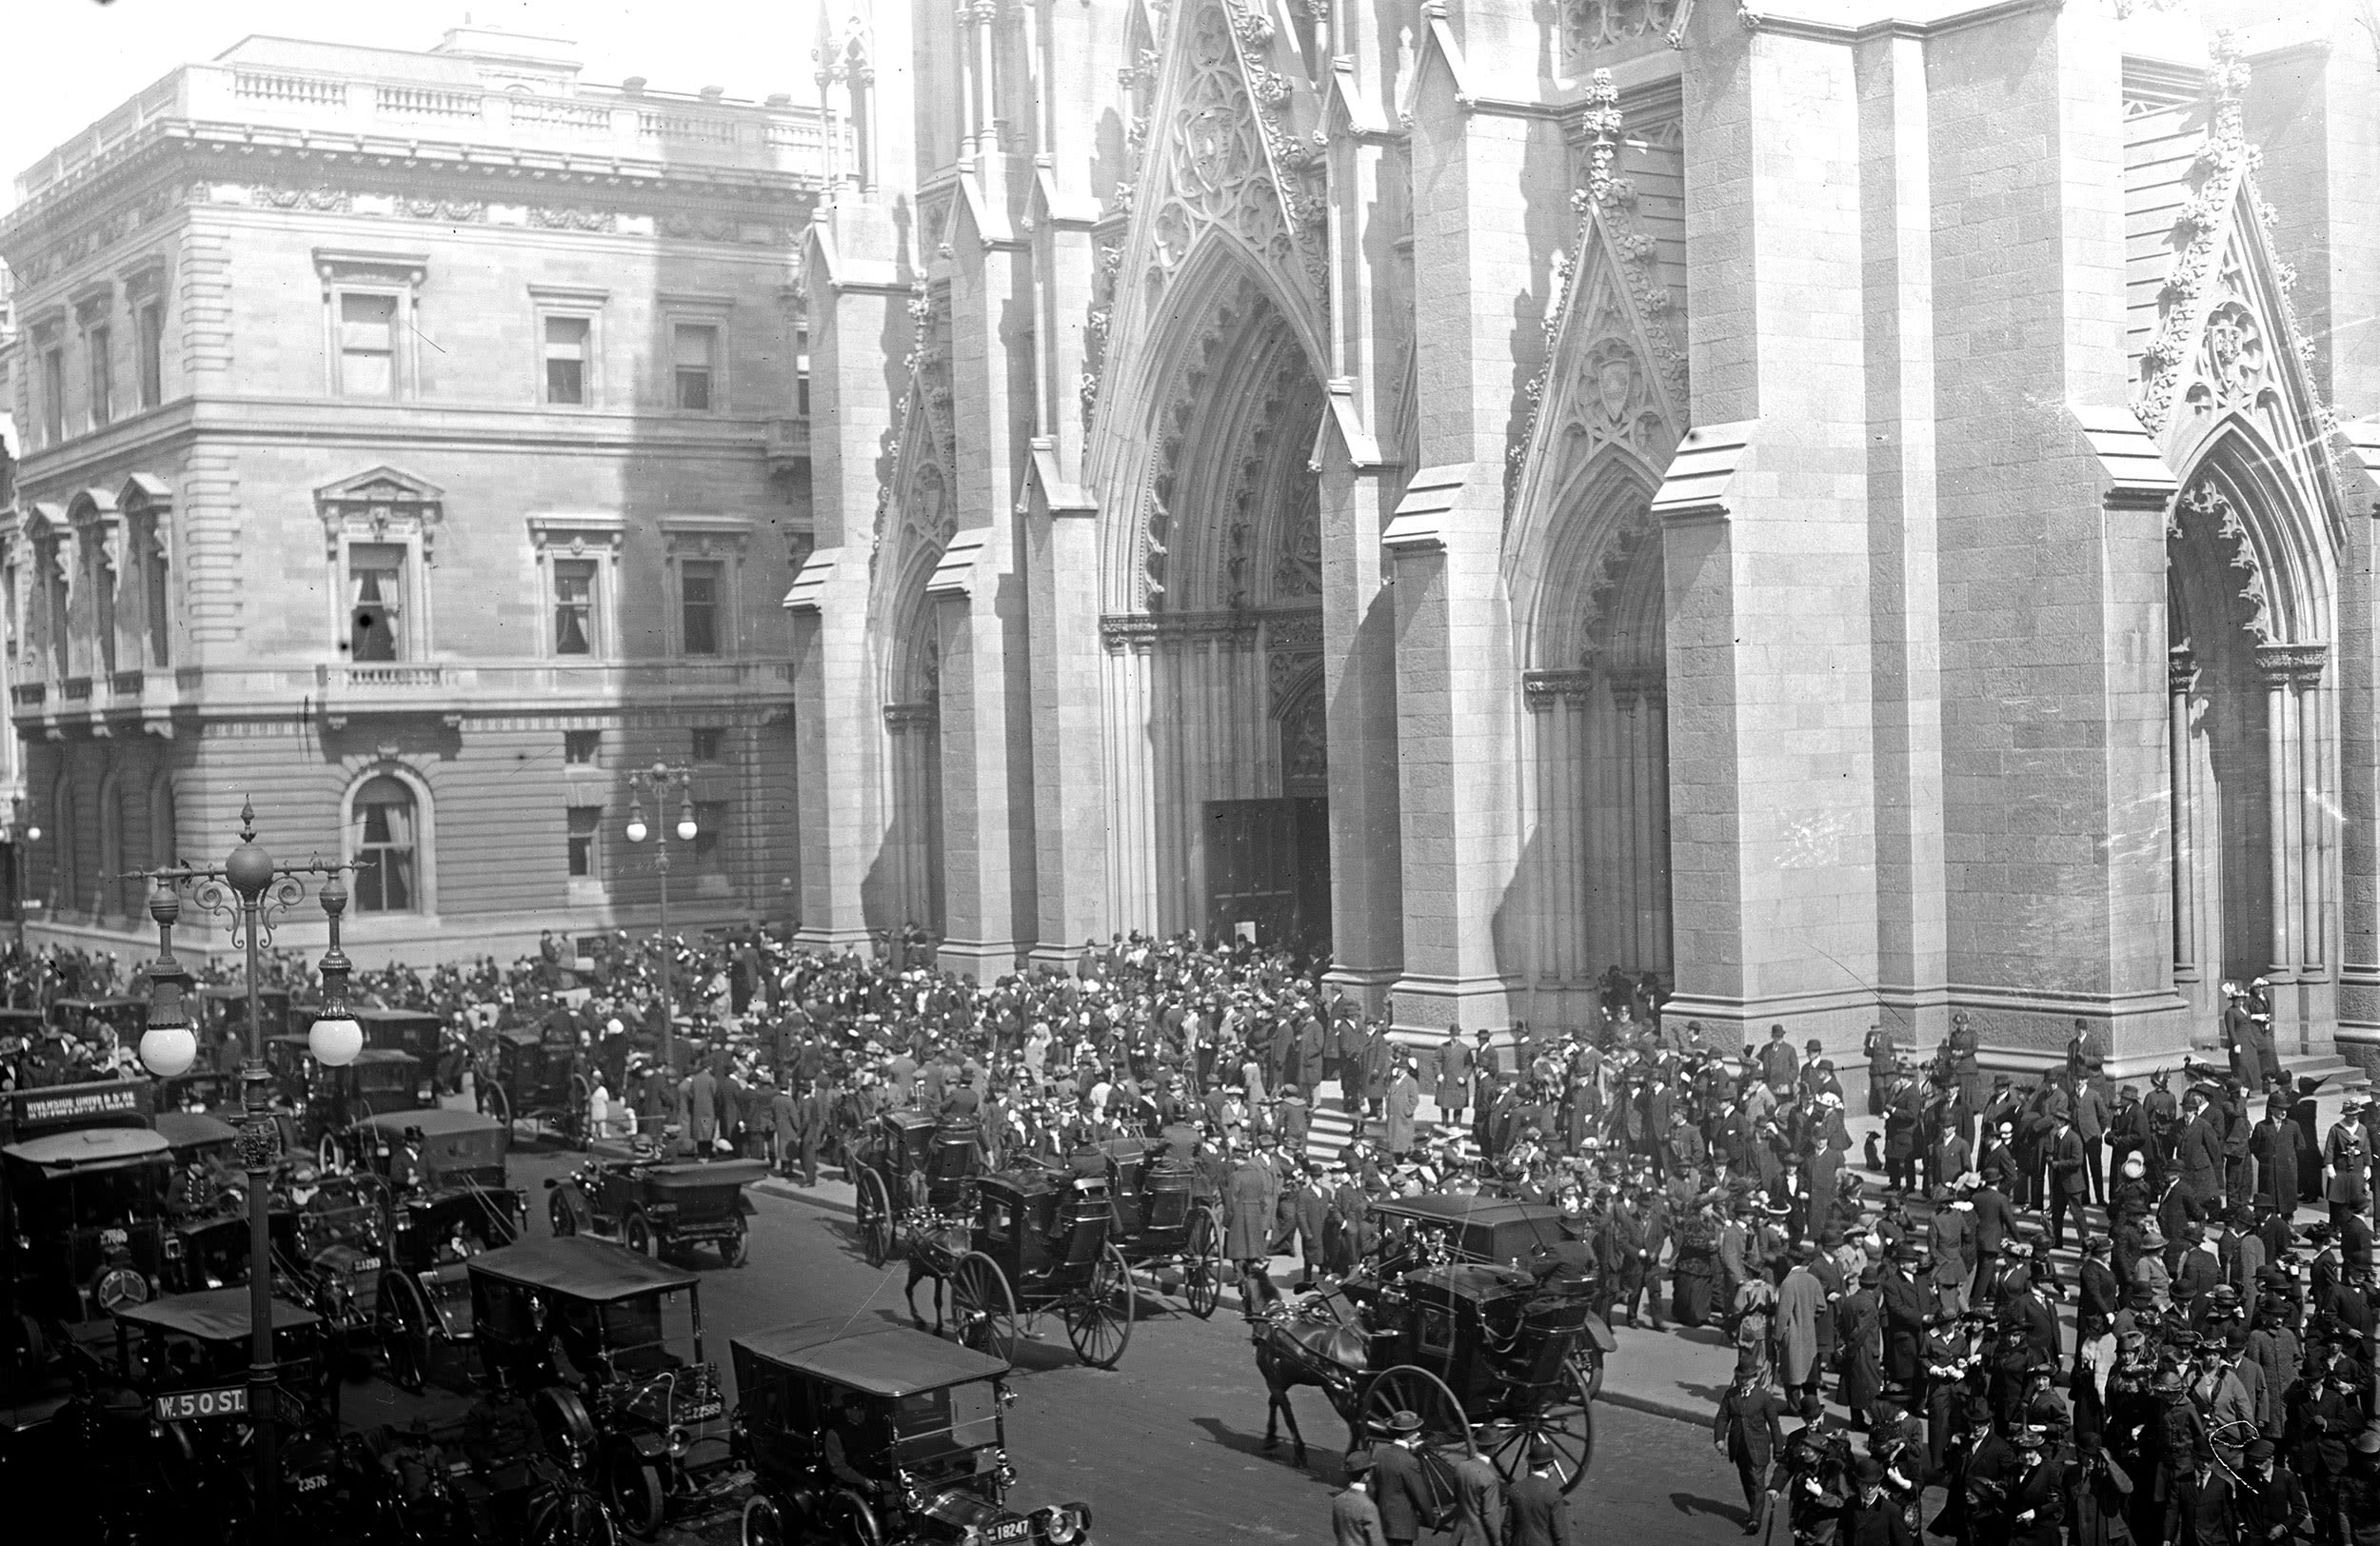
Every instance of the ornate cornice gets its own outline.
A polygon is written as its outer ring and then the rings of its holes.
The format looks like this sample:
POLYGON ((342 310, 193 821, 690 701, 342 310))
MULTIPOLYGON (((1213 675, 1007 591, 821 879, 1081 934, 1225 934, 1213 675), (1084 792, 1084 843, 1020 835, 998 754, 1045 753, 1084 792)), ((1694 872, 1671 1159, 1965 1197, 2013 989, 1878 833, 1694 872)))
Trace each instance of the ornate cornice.
POLYGON ((1112 652, 1129 648, 1146 650, 1162 644, 1170 646, 1215 640, 1234 648, 1253 648, 1258 633, 1259 615, 1242 611, 1202 611, 1199 612, 1110 614, 1101 619, 1101 644, 1112 652))
POLYGON ((2319 684, 2328 663, 2329 645, 2322 644, 2273 644, 2258 645, 2255 651, 2256 665, 2267 688, 2279 688, 2292 685, 2307 687, 2319 684))
POLYGON ((1632 707, 1639 701, 1652 707, 1664 707, 1666 704, 1666 668, 1664 664, 1617 667, 1611 670, 1610 679, 1615 698, 1622 707, 1632 707))
POLYGON ((1557 701, 1583 702, 1592 699, 1598 674, 1592 667, 1552 670, 1532 670, 1524 672, 1522 680, 1524 704, 1529 713, 1548 712, 1557 701))
POLYGON ((2197 674, 2197 664, 2192 651, 2186 647, 2177 646, 2169 650, 2169 692, 2174 694, 2187 693, 2194 684, 2197 674))
POLYGON ((890 733, 900 735, 915 730, 933 729, 938 723, 939 713, 937 703, 929 700, 885 704, 883 709, 883 720, 890 733))

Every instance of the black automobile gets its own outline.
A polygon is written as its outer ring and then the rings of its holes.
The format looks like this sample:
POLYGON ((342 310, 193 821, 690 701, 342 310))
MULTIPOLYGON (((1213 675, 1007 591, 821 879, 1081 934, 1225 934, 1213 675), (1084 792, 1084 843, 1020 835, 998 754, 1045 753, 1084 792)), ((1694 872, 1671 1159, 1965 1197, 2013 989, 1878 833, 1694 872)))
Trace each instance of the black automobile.
POLYGON ((172 1153, 167 1139, 148 1127, 101 1126, 50 1133, 0 1146, 0 1182, 5 1184, 5 1242, 18 1312, 38 1321, 60 1324, 96 1319, 116 1309, 144 1301, 158 1293, 165 1261, 165 1195, 172 1153))
POLYGON ((731 1341, 739 1401, 734 1425, 735 1447, 755 1476, 741 1527, 744 1546, 777 1546, 820 1539, 882 1546, 1088 1546, 1091 1513, 1083 1502, 1066 1502, 1021 1513, 1006 1506, 1017 1474, 1005 1448, 1003 1410, 1014 1398, 1005 1384, 1008 1363, 922 1332, 878 1324, 854 1330, 847 1319, 796 1324, 731 1341))
POLYGON ((467 1263, 478 1353, 486 1377, 528 1391, 556 1451, 592 1455, 612 1507, 631 1535, 649 1539, 669 1518, 705 1512, 738 1484, 718 1366, 704 1358, 698 1276, 610 1244, 582 1237, 527 1240, 472 1258, 467 1263))
POLYGON ((726 1266, 741 1266, 747 1258, 747 1220, 756 1212, 744 1188, 768 1175, 765 1163, 757 1160, 669 1160, 645 1139, 625 1142, 597 1142, 574 1176, 547 1179, 550 1224, 555 1236, 593 1233, 613 1239, 641 1254, 684 1259, 695 1246, 713 1245, 726 1266))

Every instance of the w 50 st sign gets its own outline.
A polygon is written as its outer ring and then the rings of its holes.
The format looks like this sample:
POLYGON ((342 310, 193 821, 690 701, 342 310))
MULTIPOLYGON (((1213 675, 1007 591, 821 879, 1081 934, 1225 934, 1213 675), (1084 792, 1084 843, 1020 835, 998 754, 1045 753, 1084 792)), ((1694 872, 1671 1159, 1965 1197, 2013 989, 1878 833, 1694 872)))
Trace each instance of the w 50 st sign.
POLYGON ((246 1416, 249 1410, 249 1389, 245 1384, 200 1390, 176 1392, 159 1395, 151 1398, 154 1420, 169 1422, 231 1416, 246 1416))

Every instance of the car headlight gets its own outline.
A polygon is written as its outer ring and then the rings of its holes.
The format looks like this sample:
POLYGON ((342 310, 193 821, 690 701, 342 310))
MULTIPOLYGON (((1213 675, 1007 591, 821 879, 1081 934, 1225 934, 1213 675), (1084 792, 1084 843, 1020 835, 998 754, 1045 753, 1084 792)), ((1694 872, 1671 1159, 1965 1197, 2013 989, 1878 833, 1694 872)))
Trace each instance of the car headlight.
POLYGON ((1053 1546, 1067 1546, 1081 1537, 1086 1519, 1071 1506, 1057 1506, 1049 1510, 1044 1534, 1053 1546))

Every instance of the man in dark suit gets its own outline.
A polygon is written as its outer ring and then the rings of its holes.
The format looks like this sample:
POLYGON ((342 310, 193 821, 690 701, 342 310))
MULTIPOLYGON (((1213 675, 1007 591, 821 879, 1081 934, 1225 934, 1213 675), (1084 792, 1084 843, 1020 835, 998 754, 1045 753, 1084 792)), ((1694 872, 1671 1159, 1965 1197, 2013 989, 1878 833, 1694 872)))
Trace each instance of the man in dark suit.
POLYGON ((1974 1213, 1977 1267, 1972 1298, 1973 1302, 1981 1302, 1992 1294, 1996 1278, 1997 1258, 2008 1240, 2016 1235, 2018 1224, 2015 1213, 2005 1194, 1989 1178, 1970 1195, 1974 1213))
POLYGON ((2179 1119, 2169 1133, 2172 1167, 2179 1178, 2182 1190, 2203 1207, 2220 1199, 2226 1171, 2221 1140, 2205 1116, 2206 1100, 2194 1090, 2184 1101, 2179 1119))
POLYGON ((1391 1417, 1389 1441, 1375 1447, 1372 1485, 1374 1500, 1379 1510, 1383 1536, 1391 1546, 1412 1546, 1422 1528, 1433 1520, 1432 1492, 1416 1450, 1422 1421, 1417 1413, 1399 1410, 1391 1417))
POLYGON ((1505 1546, 1572 1546, 1576 1538, 1569 1526, 1567 1503, 1555 1474, 1557 1456, 1551 1442, 1541 1437, 1532 1437, 1529 1452, 1529 1474, 1512 1483, 1506 1491, 1505 1546))
POLYGON ((2049 1169, 2049 1205, 2053 1250, 2064 1249, 2066 1218, 2072 1211, 2078 1232, 2084 1228, 2083 1210, 2089 1196, 2089 1175, 2082 1139, 2070 1120, 2059 1118, 2045 1147, 2049 1169))
POLYGON ((1916 1272, 1917 1248, 1905 1244, 1894 1251, 1881 1280, 1885 1324, 1883 1343, 1883 1375, 1888 1389, 1897 1388, 1903 1395, 1902 1406, 1912 1409, 1923 1407, 1926 1372, 1922 1356, 1927 1323, 1934 1302, 1929 1283, 1916 1272))
POLYGON ((1745 1535, 1756 1534, 1762 1526, 1766 1478, 1775 1452, 1782 1446, 1782 1402, 1776 1392, 1766 1385, 1756 1358, 1739 1359, 1735 1380, 1720 1397, 1713 1425, 1713 1444, 1735 1466, 1746 1503, 1745 1535))

